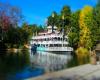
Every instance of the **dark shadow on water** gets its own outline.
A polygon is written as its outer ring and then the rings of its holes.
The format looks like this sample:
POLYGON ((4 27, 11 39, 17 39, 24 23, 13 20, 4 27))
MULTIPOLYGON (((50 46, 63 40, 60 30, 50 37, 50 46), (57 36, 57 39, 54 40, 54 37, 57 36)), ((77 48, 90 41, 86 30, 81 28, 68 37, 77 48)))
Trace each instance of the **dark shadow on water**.
POLYGON ((29 66, 30 63, 29 58, 29 54, 26 52, 28 51, 26 51, 22 53, 23 52, 19 53, 21 52, 17 53, 9 52, 9 53, 5 51, 1 51, 3 52, 0 52, 1 53, 0 56, 0 80, 6 80, 4 79, 2 78, 6 78, 7 80, 7 76, 9 76, 9 74, 15 74, 15 73, 20 71, 24 69, 25 67, 29 66))
POLYGON ((82 65, 89 63, 89 56, 87 56, 81 59, 78 59, 78 57, 73 51, 71 60, 68 61, 67 66, 69 68, 77 66, 82 65))
POLYGON ((0 40, 0 55, 2 51, 3 53, 7 48, 4 42, 3 41, 1 42, 0 40))

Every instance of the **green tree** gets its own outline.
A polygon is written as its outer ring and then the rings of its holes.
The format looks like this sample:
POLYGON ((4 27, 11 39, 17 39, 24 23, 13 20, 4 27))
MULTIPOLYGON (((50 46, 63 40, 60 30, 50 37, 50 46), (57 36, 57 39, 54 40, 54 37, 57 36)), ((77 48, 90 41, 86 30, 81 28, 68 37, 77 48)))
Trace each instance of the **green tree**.
POLYGON ((21 39, 20 35, 18 31, 18 28, 10 27, 7 33, 7 37, 6 44, 7 44, 11 47, 17 47, 17 43, 18 45, 20 43, 20 39, 21 39))
POLYGON ((94 41, 94 45, 96 45, 96 42, 98 42, 100 38, 100 0, 98 0, 97 4, 93 9, 93 25, 91 29, 92 35, 92 40, 94 41))
POLYGON ((65 24, 66 25, 70 26, 68 25, 70 25, 71 17, 71 11, 69 6, 63 6, 62 10, 61 11, 61 16, 64 16, 65 24))
POLYGON ((69 39, 68 38, 69 42, 70 46, 71 46, 75 49, 77 49, 79 40, 79 34, 80 30, 79 25, 79 17, 80 11, 75 11, 77 12, 72 13, 71 18, 71 29, 68 35, 69 39))
POLYGON ((55 11, 53 12, 52 13, 48 18, 47 26, 48 25, 57 25, 58 23, 58 15, 55 11))
POLYGON ((61 14, 60 14, 62 22, 61 25, 62 23, 62 28, 64 28, 64 33, 67 34, 69 33, 71 26, 71 11, 70 7, 65 5, 65 7, 64 5, 61 11, 61 14))

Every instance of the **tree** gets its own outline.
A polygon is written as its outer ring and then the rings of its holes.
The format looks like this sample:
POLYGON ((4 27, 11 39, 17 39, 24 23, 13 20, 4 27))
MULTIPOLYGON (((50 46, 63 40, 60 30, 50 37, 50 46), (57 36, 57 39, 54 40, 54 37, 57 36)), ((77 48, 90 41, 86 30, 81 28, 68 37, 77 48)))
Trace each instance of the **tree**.
POLYGON ((89 6, 85 6, 81 11, 79 17, 79 26, 80 30, 79 35, 79 40, 78 47, 76 51, 76 53, 79 59, 81 58, 79 57, 84 58, 86 57, 89 56, 89 50, 91 50, 91 48, 93 45, 93 43, 91 35, 91 30, 92 24, 91 24, 93 20, 92 14, 93 8, 89 6))
POLYGON ((49 17, 48 16, 48 21, 47 25, 53 25, 57 26, 60 31, 63 27, 65 31, 63 32, 67 33, 69 31, 71 22, 71 11, 69 6, 63 6, 62 10, 61 10, 60 14, 58 14, 54 11, 52 14, 54 14, 54 16, 53 18, 51 14, 49 17), (61 18, 64 17, 64 19, 61 18))
POLYGON ((61 16, 60 14, 62 21, 61 25, 62 23, 62 27, 64 27, 64 30, 65 34, 68 34, 70 30, 71 26, 71 12, 70 7, 65 5, 65 7, 64 5, 61 11, 61 16), (62 20, 62 18, 63 18, 63 19, 62 20))
POLYGON ((87 48, 85 49, 90 49, 92 46, 91 33, 90 29, 91 25, 92 24, 90 24, 92 20, 91 16, 92 18, 92 9, 93 11, 92 7, 88 6, 86 6, 81 10, 80 15, 79 23, 80 27, 80 33, 79 46, 82 47, 87 48))
POLYGON ((18 21, 19 23, 22 19, 22 16, 20 8, 16 7, 17 6, 12 6, 12 5, 5 3, 1 3, 0 1, 0 26, 4 29, 5 29, 11 25, 15 26, 14 27, 18 25, 18 21))
POLYGON ((8 48, 13 48, 13 47, 17 48, 24 45, 25 44, 27 44, 29 39, 29 33, 25 30, 20 27, 14 28, 16 27, 10 27, 8 31, 7 32, 7 38, 5 42, 8 48))
MULTIPOLYGON (((9 29, 9 32, 11 30, 12 31, 12 26, 13 27, 17 27, 19 22, 22 20, 22 16, 21 11, 19 8, 6 3, 1 3, 0 1, 0 35, 1 33, 0 38, 1 41, 4 45, 6 42, 10 42, 6 40, 8 40, 8 33, 7 35, 9 29), (10 28, 11 28, 11 29, 10 30, 10 28)), ((10 36, 12 36, 16 34, 17 37, 17 33, 16 33, 13 34, 10 34, 10 36)), ((16 32, 16 30, 17 29, 14 29, 13 30, 16 32)), ((15 41, 16 43, 16 38, 15 41)), ((11 40, 10 38, 9 40, 11 40)), ((12 43, 13 43, 13 42, 12 41, 12 43)))
POLYGON ((64 16, 65 21, 65 25, 70 25, 71 17, 71 12, 70 7, 65 5, 65 7, 64 5, 61 11, 61 16, 64 16))
POLYGON ((75 49, 77 49, 79 40, 79 34, 80 30, 79 25, 79 17, 80 11, 77 11, 71 14, 71 30, 68 35, 69 39, 68 38, 69 42, 70 46, 71 46, 75 49))
POLYGON ((96 44, 100 39, 100 0, 98 0, 97 4, 93 9, 93 26, 91 30, 92 34, 92 40, 94 41, 94 45, 96 45, 96 44))
POLYGON ((57 22, 58 22, 58 14, 55 11, 54 12, 52 12, 52 14, 48 17, 48 22, 47 22, 47 25, 56 25, 57 26, 58 23, 57 22), (52 16, 52 15, 54 15, 52 16), (53 16, 55 16, 53 17, 53 16))

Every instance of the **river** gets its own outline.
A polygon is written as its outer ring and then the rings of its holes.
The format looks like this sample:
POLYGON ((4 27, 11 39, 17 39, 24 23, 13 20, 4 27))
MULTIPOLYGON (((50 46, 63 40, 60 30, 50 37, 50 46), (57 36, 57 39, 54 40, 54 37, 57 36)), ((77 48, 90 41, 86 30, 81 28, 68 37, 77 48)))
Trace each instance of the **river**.
MULTIPOLYGON (((78 60, 76 56, 71 54, 67 54, 67 51, 65 54, 59 53, 60 54, 49 52, 38 52, 35 54, 31 53, 31 51, 22 51, 20 52, 15 52, 17 53, 9 52, 0 52, 0 80, 23 80, 29 78, 34 77, 47 73, 60 70, 76 66, 80 65, 80 60, 78 60)), ((86 58, 85 63, 83 59, 83 64, 87 63, 88 61, 88 59, 87 60, 86 58)))

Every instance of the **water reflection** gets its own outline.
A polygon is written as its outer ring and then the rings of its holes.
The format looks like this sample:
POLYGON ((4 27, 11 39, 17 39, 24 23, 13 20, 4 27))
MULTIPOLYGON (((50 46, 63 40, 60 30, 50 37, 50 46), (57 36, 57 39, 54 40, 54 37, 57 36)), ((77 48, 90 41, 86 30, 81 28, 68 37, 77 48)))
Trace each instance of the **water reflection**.
POLYGON ((72 57, 71 54, 67 54, 67 51, 66 54, 56 54, 48 52, 37 52, 37 54, 33 55, 34 54, 30 54, 30 60, 32 64, 33 67, 35 65, 37 67, 41 67, 45 69, 45 72, 49 72, 63 69, 67 67, 67 63, 71 60, 72 57))
POLYGON ((3 78, 8 78, 6 77, 10 74, 16 74, 16 72, 20 71, 25 68, 25 67, 29 65, 30 61, 29 58, 29 54, 27 54, 27 51, 23 51, 23 52, 16 53, 10 52, 2 52, 2 54, 0 56, 0 80, 6 80, 3 78))
MULTIPOLYGON (((49 52, 38 52, 35 54, 33 54, 30 50, 28 51, 23 51, 15 53, 11 52, 4 52, 1 54, 0 55, 0 80, 6 80, 4 79, 11 80, 23 80, 27 78, 33 77, 44 74, 46 71, 46 73, 49 72, 55 71, 67 68, 75 66, 80 65, 80 62, 78 62, 82 60, 80 58, 80 60, 76 57, 78 56, 74 56, 66 52, 65 54, 59 53, 61 54, 57 54, 49 52)), ((85 60, 84 58, 83 62, 85 60)))

